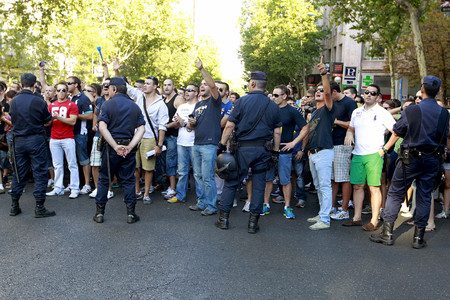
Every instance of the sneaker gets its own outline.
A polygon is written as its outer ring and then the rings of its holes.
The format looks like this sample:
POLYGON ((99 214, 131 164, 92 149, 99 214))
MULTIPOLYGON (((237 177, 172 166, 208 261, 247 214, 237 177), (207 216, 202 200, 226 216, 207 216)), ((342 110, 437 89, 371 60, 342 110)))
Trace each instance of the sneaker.
POLYGON ((449 214, 450 213, 448 213, 443 210, 443 211, 435 216, 435 218, 440 219, 444 218, 444 219, 448 218, 449 214))
POLYGON ((97 189, 94 189, 89 195, 90 198, 95 198, 97 194, 97 189))
POLYGON ((338 211, 339 210, 335 207, 332 207, 330 211, 330 217, 332 214, 336 214, 338 211))
POLYGON ((213 211, 207 208, 205 209, 201 212, 202 217, 203 216, 209 216, 213 215, 217 213, 217 211, 213 211))
POLYGON ((46 193, 46 196, 59 196, 64 195, 64 190, 53 189, 52 191, 46 193))
POLYGON ((171 190, 170 186, 168 189, 161 192, 162 195, 166 195, 169 191, 170 190, 171 190))
POLYGON ((153 200, 147 195, 148 196, 144 196, 143 199, 143 204, 147 205, 152 204, 153 200))
POLYGON ((69 186, 68 186, 64 189, 64 193, 69 193, 71 190, 69 186))
POLYGON ((274 203, 281 204, 285 202, 285 200, 284 200, 283 196, 280 195, 272 199, 273 204, 274 203))
POLYGON ((108 199, 110 199, 114 197, 114 195, 113 191, 108 191, 107 198, 108 199))
POLYGON ((290 207, 286 207, 285 206, 284 211, 283 215, 287 218, 285 219, 295 219, 295 215, 293 209, 290 207))
POLYGON ((401 216, 405 218, 409 219, 413 217, 413 213, 409 211, 408 212, 404 213, 406 212, 401 213, 401 216))
POLYGON ((299 199, 296 205, 295 206, 300 208, 304 208, 306 205, 306 201, 302 199, 299 199))
POLYGON ((349 218, 349 212, 341 209, 342 210, 337 210, 339 211, 335 213, 330 215, 330 217, 331 219, 339 221, 344 220, 348 220, 349 218))
POLYGON ((250 211, 249 206, 250 208, 250 201, 246 201, 242 209, 243 212, 248 212, 250 211))
POLYGON ((78 197, 79 195, 79 191, 72 190, 69 196, 70 199, 74 199, 78 197))
POLYGON ((269 205, 264 203, 263 206, 262 213, 260 214, 261 216, 270 214, 270 207, 269 205))
POLYGON ((233 207, 237 207, 238 206, 237 199, 234 199, 233 203, 233 207))
POLYGON ((176 191, 170 188, 168 188, 167 192, 164 196, 165 199, 167 200, 175 196, 176 196, 176 191))
POLYGON ((310 218, 307 219, 307 222, 312 223, 316 223, 316 222, 320 221, 320 217, 318 214, 317 216, 310 218))
POLYGON ((54 184, 54 180, 53 179, 49 179, 47 185, 47 187, 52 187, 54 184))
POLYGON ((79 193, 83 195, 88 194, 92 191, 90 186, 88 185, 84 185, 82 189, 81 189, 79 193))
POLYGON ((201 211, 205 210, 201 208, 196 204, 194 205, 189 206, 189 209, 193 211, 201 211))
POLYGON ((140 192, 135 194, 136 196, 136 200, 142 200, 144 196, 143 197, 143 192, 140 192))
POLYGON ((180 200, 175 196, 174 196, 169 199, 167 199, 167 202, 170 203, 177 203, 184 202, 180 200))
POLYGON ((154 186, 150 186, 149 190, 149 194, 153 193, 155 191, 155 187, 154 186))
POLYGON ((367 205, 362 211, 362 214, 372 214, 372 211, 371 206, 367 205))
POLYGON ((349 200, 348 208, 353 208, 354 207, 353 202, 352 200, 349 200))
POLYGON ((280 190, 278 187, 276 190, 271 192, 271 196, 276 197, 278 197, 280 194, 280 190))
POLYGON ((328 229, 330 228, 330 224, 324 223, 323 221, 319 220, 319 221, 309 227, 309 229, 314 230, 319 230, 328 229))

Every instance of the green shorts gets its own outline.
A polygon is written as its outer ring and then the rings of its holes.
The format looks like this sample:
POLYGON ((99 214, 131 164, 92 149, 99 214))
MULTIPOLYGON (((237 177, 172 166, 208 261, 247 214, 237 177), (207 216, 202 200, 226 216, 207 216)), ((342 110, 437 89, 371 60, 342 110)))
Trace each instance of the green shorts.
POLYGON ((383 158, 377 153, 366 155, 354 155, 351 161, 350 174, 350 180, 351 184, 356 184, 361 185, 366 184, 370 186, 381 186, 381 178, 383 163, 383 158))

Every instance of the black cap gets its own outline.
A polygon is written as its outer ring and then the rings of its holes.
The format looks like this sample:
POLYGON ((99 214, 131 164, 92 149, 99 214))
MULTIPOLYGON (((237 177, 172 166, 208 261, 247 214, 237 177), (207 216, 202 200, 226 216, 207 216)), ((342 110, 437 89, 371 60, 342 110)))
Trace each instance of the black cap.
POLYGON ((25 73, 21 75, 21 82, 24 87, 31 87, 36 83, 37 79, 35 75, 31 73, 25 73))
POLYGON ((250 79, 255 80, 267 81, 267 77, 266 73, 265 73, 261 71, 253 71, 252 73, 251 71, 250 79))
POLYGON ((439 90, 441 86, 441 81, 438 77, 430 75, 424 77, 422 83, 428 87, 428 88, 432 88, 434 90, 439 90))
POLYGON ((112 77, 110 80, 110 85, 119 86, 126 86, 126 81, 121 77, 112 77))

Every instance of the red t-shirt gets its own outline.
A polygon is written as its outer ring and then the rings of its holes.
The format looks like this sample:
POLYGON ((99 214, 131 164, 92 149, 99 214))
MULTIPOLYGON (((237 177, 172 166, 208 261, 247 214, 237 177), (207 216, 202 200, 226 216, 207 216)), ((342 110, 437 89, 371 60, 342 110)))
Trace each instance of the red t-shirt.
MULTIPOLYGON (((63 102, 59 102, 58 100, 49 104, 48 108, 50 113, 52 116, 54 111, 58 112, 59 116, 63 118, 70 118, 70 115, 78 115, 78 109, 77 105, 69 100, 63 102)), ((51 133, 51 139, 59 139, 74 138, 74 126, 62 122, 58 120, 54 119, 52 124, 51 133)))

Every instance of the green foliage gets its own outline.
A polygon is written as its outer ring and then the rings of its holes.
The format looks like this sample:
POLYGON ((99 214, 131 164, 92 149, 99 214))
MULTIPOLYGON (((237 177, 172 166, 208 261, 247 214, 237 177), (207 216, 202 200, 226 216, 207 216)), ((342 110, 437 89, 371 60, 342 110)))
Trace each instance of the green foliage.
POLYGON ((319 15, 310 2, 302 0, 244 0, 241 18, 241 29, 242 45, 240 51, 246 71, 260 70, 268 73, 269 89, 276 85, 283 83, 289 83, 298 86, 303 84, 305 75, 315 63, 320 54, 320 41, 325 32, 316 27, 315 22, 319 15))

